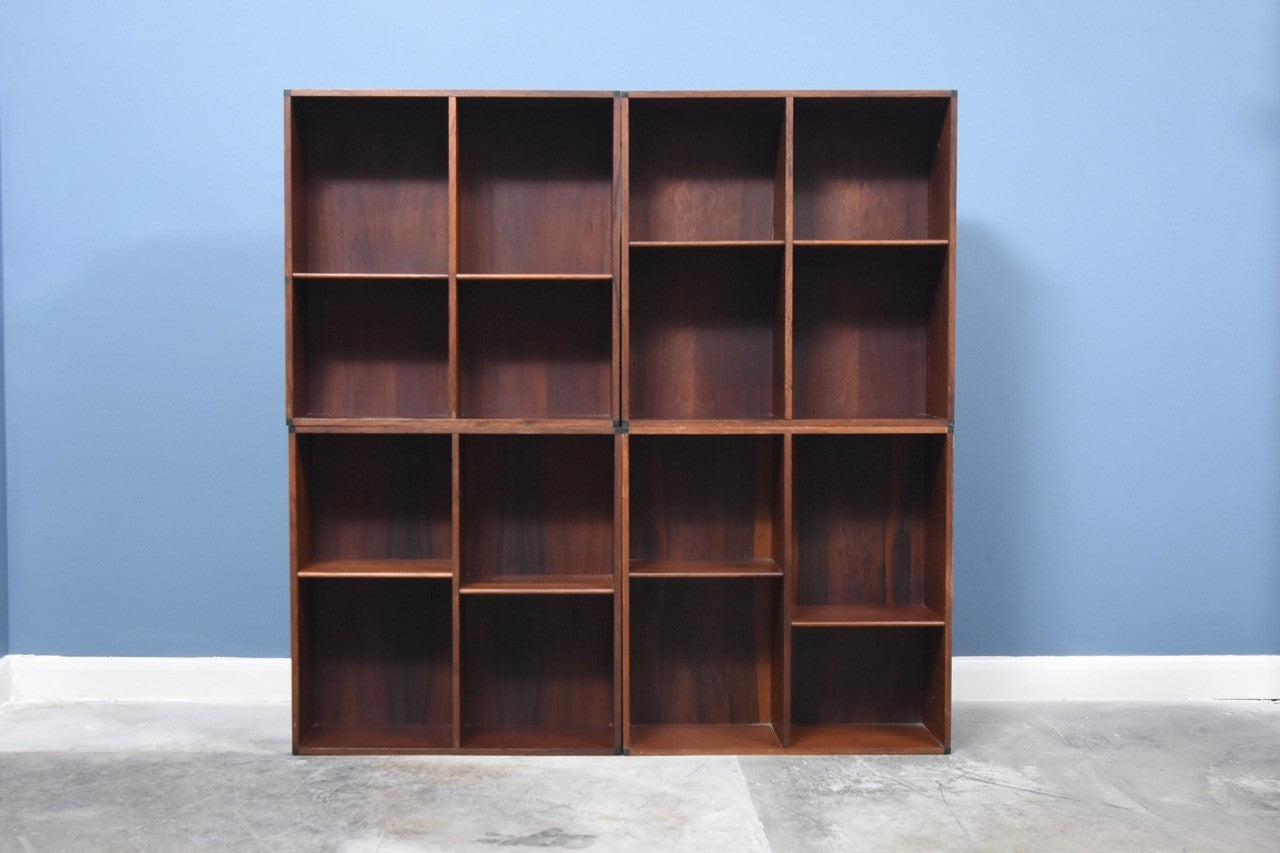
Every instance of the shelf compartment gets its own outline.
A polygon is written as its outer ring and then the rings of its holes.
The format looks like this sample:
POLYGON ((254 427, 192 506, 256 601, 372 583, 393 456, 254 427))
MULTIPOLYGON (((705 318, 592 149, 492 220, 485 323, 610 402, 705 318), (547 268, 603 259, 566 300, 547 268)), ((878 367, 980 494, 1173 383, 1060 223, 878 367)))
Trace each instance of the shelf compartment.
POLYGON ((293 269, 299 272, 328 273, 447 273, 449 252, 448 107, 446 98, 295 97, 291 100, 294 121, 292 207, 293 269))
POLYGON ((448 290, 445 281, 401 279, 368 280, 327 278, 299 280, 294 283, 293 411, 300 416, 343 417, 447 417, 449 413, 449 345, 448 290))
POLYGON ((781 577, 783 573, 781 568, 772 558, 761 559, 725 560, 721 561, 703 560, 656 560, 632 559, 628 565, 631 578, 652 578, 781 577))
POLYGON ((461 414, 469 418, 556 418, 606 417, 611 413, 613 378, 612 345, 613 326, 612 291, 607 282, 488 280, 469 280, 459 285, 459 311, 461 414))
POLYGON ((614 574, 614 438, 607 435, 464 435, 461 439, 461 552, 463 586, 527 575, 534 584, 538 577, 614 574))
POLYGON ((796 239, 947 239, 950 235, 951 195, 950 98, 796 98, 794 111, 794 230, 796 239))
POLYGON ((794 440, 794 525, 796 544, 796 603, 800 605, 843 605, 885 607, 926 607, 935 614, 946 614, 948 464, 946 435, 850 436, 799 435, 794 440))
POLYGON ((760 729, 780 725, 782 684, 780 611, 780 583, 775 579, 755 578, 747 579, 649 579, 633 581, 630 591, 630 716, 634 749, 636 733, 653 735, 659 743, 692 726, 724 744, 728 733, 734 742, 763 738, 760 729))
POLYGON ((781 98, 634 98, 629 100, 629 217, 631 241, 696 241, 781 240, 784 236, 785 151, 784 132, 785 101, 781 98))
POLYGON ((947 417, 950 403, 950 315, 948 303, 946 248, 930 247, 820 247, 795 251, 794 308, 794 410, 796 418, 894 418, 947 417))
POLYGON ((756 576, 779 574, 784 550, 782 539, 782 437, 766 435, 648 435, 629 438, 630 466, 630 569, 633 574, 659 573, 756 576))
POLYGON ((459 163, 459 271, 467 273, 611 273, 614 241, 612 209, 613 165, 613 98, 463 98, 458 101, 459 163))
POLYGON ((298 572, 299 577, 310 578, 452 578, 452 561, 448 559, 375 559, 349 560, 314 561, 298 572))
POLYGON ((545 575, 513 574, 509 575, 490 576, 486 580, 469 582, 460 587, 461 594, 613 594, 613 576, 608 574, 551 574, 545 575))
POLYGON ((448 580, 360 580, 305 580, 299 587, 299 641, 303 651, 300 684, 302 713, 301 749, 351 751, 382 749, 432 749, 452 747, 452 588, 448 580))
POLYGON ((672 755, 685 754, 757 754, 783 751, 777 734, 772 724, 762 724, 700 725, 632 725, 631 730, 631 753, 672 755))
POLYGON ((426 565, 442 568, 452 557, 452 462, 451 439, 445 435, 338 435, 312 434, 297 436, 298 458, 297 484, 299 569, 303 572, 325 564, 375 561, 384 565, 411 568, 426 565))
POLYGON ((612 752, 614 748, 614 600, 594 595, 532 596, 521 595, 467 596, 462 601, 462 748, 481 749, 612 752))
POLYGON ((840 751, 905 751, 942 752, 946 709, 945 685, 947 661, 944 649, 944 631, 939 628, 890 627, 866 628, 797 629, 792 632, 792 748, 840 751))
POLYGON ((861 605, 822 604, 818 605, 795 605, 791 612, 791 626, 796 627, 888 627, 892 626, 941 627, 946 623, 940 614, 923 605, 885 606, 861 605))
POLYGON ((629 385, 629 417, 661 419, 760 419, 778 417, 783 413, 782 375, 783 307, 782 251, 772 247, 740 248, 653 249, 631 254, 629 286, 629 342, 624 379, 629 385))

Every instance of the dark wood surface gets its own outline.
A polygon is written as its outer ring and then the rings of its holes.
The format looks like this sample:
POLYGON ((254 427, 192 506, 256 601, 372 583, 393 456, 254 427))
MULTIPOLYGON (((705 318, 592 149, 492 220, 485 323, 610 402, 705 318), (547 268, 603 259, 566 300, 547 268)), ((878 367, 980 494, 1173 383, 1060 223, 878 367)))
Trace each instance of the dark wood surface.
POLYGON ((307 558, 299 568, 305 568, 312 562, 363 560, 430 560, 451 558, 450 444, 448 436, 367 435, 307 435, 299 438, 300 475, 305 481, 307 503, 299 508, 305 515, 309 538, 301 544, 307 558))
POLYGON ((613 99, 496 98, 459 100, 458 122, 459 146, 459 271, 471 273, 612 273, 612 209, 613 99))
POLYGON ((935 753, 949 750, 955 304, 956 100, 952 92, 460 92, 300 91, 286 95, 286 408, 289 424, 294 751, 311 754, 414 753, 540 754, 935 753))
POLYGON ((781 238, 775 204, 779 154, 783 138, 783 98, 773 99, 711 99, 633 101, 630 106, 630 234, 632 240, 768 240, 781 238))
POLYGON ((792 709, 794 726, 855 726, 920 725, 926 722, 926 708, 942 698, 935 695, 929 675, 941 650, 942 630, 899 627, 867 628, 796 628, 793 633, 793 686, 792 709))
POLYGON ((435 418, 448 415, 449 333, 448 294, 444 281, 380 280, 375 283, 342 279, 295 282, 294 301, 298 314, 294 330, 302 351, 293 363, 306 379, 293 385, 298 390, 293 409, 299 416, 435 418))
POLYGON ((556 280, 533 283, 521 281, 467 281, 459 284, 459 308, 461 415, 468 418, 502 418, 609 417, 612 411, 612 297, 607 283, 556 280))
POLYGON ((795 116, 795 234, 800 239, 914 239, 947 236, 940 213, 949 209, 949 199, 931 180, 942 140, 942 127, 949 105, 949 98, 898 99, 894 98, 797 98, 795 116))
POLYGON ((429 727, 410 733, 427 738, 420 746, 435 745, 440 726, 450 726, 451 688, 451 639, 450 586, 447 580, 306 580, 302 589, 304 631, 310 652, 304 678, 303 692, 312 725, 329 728, 316 734, 322 744, 356 746, 362 742, 361 730, 367 727, 429 727))
POLYGON ((945 411, 930 411, 925 389, 930 371, 946 372, 945 353, 929 347, 930 322, 937 319, 933 309, 944 292, 945 250, 933 248, 822 248, 797 249, 795 266, 794 405, 797 418, 900 418, 944 415, 945 411))
POLYGON ((697 248, 632 250, 629 290, 630 345, 624 369, 630 385, 630 418, 763 418, 781 414, 781 401, 775 400, 775 372, 783 368, 775 360, 775 338, 782 333, 778 307, 782 284, 782 252, 767 248, 697 248))
MULTIPOLYGON (((610 731, 613 723, 613 605, 611 599, 587 595, 528 596, 524 595, 467 596, 462 603, 462 708, 464 745, 482 746, 474 740, 483 730, 499 730, 516 739, 522 730, 557 732, 578 729, 610 731)), ((580 745, 578 734, 570 745, 580 745)))
POLYGON ((701 725, 753 725, 772 722, 772 680, 781 675, 773 671, 772 657, 774 613, 779 604, 780 586, 772 579, 656 579, 633 582, 630 592, 630 718, 633 725, 656 724, 701 725))
POLYGON ((302 177, 294 204, 295 251, 306 249, 294 261, 296 271, 343 273, 422 273, 447 271, 448 237, 447 102, 443 99, 319 98, 295 100, 294 118, 298 125, 300 142, 293 167, 302 177))
POLYGON ((631 440, 630 560, 635 573, 635 561, 666 563, 714 563, 773 562, 778 555, 781 532, 775 529, 776 484, 780 476, 781 438, 774 436, 680 436, 637 436, 631 440))
POLYGON ((466 435, 461 440, 461 527, 462 575, 465 582, 483 581, 499 575, 610 574, 613 569, 613 438, 606 436, 562 436, 466 435))
POLYGON ((926 584, 940 581, 943 567, 937 564, 938 550, 929 544, 942 536, 945 519, 931 512, 930 500, 939 476, 944 438, 931 436, 800 436, 795 439, 795 514, 797 557, 796 575, 797 604, 817 604, 906 606, 924 604, 926 584))

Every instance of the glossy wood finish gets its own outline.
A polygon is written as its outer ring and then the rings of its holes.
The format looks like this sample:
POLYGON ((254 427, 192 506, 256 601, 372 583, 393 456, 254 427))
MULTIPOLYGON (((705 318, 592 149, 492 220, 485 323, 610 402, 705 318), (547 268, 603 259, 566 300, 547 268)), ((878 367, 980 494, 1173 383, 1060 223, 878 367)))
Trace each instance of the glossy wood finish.
POLYGON ((310 98, 293 100, 298 143, 292 166, 300 181, 294 184, 292 234, 295 270, 302 272, 349 273, 446 273, 448 250, 447 104, 446 99, 310 98))
POLYGON ((610 289, 607 283, 555 280, 533 284, 523 281, 467 281, 459 284, 459 308, 461 415, 467 418, 504 418, 609 417, 612 410, 613 367, 610 289))
POLYGON ((563 436, 465 435, 461 445, 461 527, 462 573, 464 584, 505 575, 574 575, 611 574, 614 565, 613 496, 613 438, 606 436, 563 436))
POLYGON ((797 418, 897 418, 947 415, 945 410, 931 410, 927 390, 930 373, 947 373, 949 363, 948 352, 938 346, 931 325, 945 323, 945 287, 946 249, 914 247, 800 248, 795 254, 794 405, 797 418))
POLYGON ((796 602, 802 605, 910 606, 940 602, 946 567, 936 543, 943 536, 946 521, 933 497, 947 490, 943 436, 800 436, 795 439, 796 602))
POLYGON ((305 489, 299 508, 308 537, 298 543, 301 570, 332 561, 382 561, 393 567, 398 561, 446 560, 451 558, 450 446, 448 436, 312 435, 299 437, 299 478, 305 489))
POLYGON ((776 206, 783 135, 783 99, 750 99, 652 100, 631 98, 630 103, 630 239, 643 241, 768 240, 781 238, 781 213, 776 206))
MULTIPOLYGON (((942 653, 942 630, 904 627, 874 628, 794 628, 792 689, 793 741, 802 746, 821 738, 837 749, 843 736, 845 748, 858 748, 858 740, 873 733, 861 727, 927 727, 933 718, 928 709, 941 703, 936 681, 931 676, 942 653)), ((941 743, 940 732, 931 732, 934 750, 941 743)), ((888 732, 876 729, 875 733, 883 738, 888 732)))
POLYGON ((611 98, 515 98, 469 99, 459 99, 459 271, 470 273, 612 273, 612 211, 613 103, 611 98))
POLYGON ((294 751, 303 753, 684 754, 936 753, 950 750, 951 578, 955 307, 955 94, 947 92, 702 92, 592 93, 311 91, 286 94, 286 407, 289 423, 294 751))
POLYGON ((301 281, 294 285, 295 339, 300 349, 293 361, 304 381, 295 380, 293 410, 298 416, 419 418, 448 416, 449 332, 448 294, 446 282, 393 279, 374 283, 351 279, 301 281))
POLYGON ((302 587, 303 632, 309 652, 303 672, 303 697, 309 724, 302 734, 304 745, 323 748, 383 745, 420 748, 449 747, 451 692, 451 633, 450 588, 447 580, 307 580, 302 587), (383 736, 396 732, 389 744, 383 736))
POLYGON ((631 439, 630 561, 632 573, 645 573, 644 564, 659 565, 706 565, 713 573, 740 572, 744 564, 756 569, 763 562, 777 572, 781 554, 780 510, 775 501, 781 466, 781 438, 773 435, 637 436, 631 439))
POLYGON ((775 359, 776 338, 782 334, 778 305, 783 283, 782 253, 773 247, 729 248, 632 249, 629 288, 630 345, 626 365, 630 390, 630 418, 768 418, 781 415, 782 401, 775 399, 776 373, 783 368, 775 359))
POLYGON ((951 202, 948 183, 934 180, 939 162, 950 160, 942 128, 950 107, 950 98, 797 98, 795 116, 795 199, 796 237, 802 239, 893 239, 948 238, 946 224, 951 202))
POLYGON ((570 595, 546 596, 498 595, 466 597, 462 607, 462 684, 463 746, 475 748, 546 748, 613 752, 613 605, 610 599, 598 596, 570 595))

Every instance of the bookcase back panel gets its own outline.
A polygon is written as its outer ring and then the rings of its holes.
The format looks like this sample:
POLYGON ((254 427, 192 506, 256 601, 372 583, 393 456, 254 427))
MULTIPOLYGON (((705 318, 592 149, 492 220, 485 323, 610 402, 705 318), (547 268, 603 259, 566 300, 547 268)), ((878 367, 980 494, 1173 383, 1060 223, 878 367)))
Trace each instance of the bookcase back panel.
POLYGON ((613 99, 572 98, 552 99, 463 98, 459 100, 459 271, 470 273, 608 273, 612 270, 613 99))
POLYGON ((634 724, 756 724, 772 722, 775 672, 774 641, 775 609, 778 605, 778 582, 767 579, 648 579, 632 581, 630 609, 630 675, 631 719, 634 724))
POLYGON ((464 281, 459 288, 460 365, 462 389, 461 412, 464 417, 519 418, 576 417, 609 417, 612 400, 612 295, 608 282, 496 282, 464 281))
POLYGON ((295 270, 318 273, 443 273, 448 271, 448 116, 446 99, 378 98, 326 98, 305 102, 295 113, 301 140, 299 163, 304 178, 301 198, 295 198, 295 245, 300 251, 294 260, 295 270))

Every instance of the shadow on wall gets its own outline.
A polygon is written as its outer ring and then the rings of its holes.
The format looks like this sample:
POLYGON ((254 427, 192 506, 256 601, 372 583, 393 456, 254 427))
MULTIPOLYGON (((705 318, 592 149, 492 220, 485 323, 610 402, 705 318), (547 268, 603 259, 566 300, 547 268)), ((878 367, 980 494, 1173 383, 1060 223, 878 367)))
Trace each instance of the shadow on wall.
POLYGON ((1037 290, 1032 275, 984 223, 961 219, 958 224, 957 287, 957 399, 955 516, 955 655, 1006 655, 1036 653, 1027 647, 1044 629, 1034 624, 1036 608, 1028 606, 1036 573, 1035 536, 1037 500, 1047 486, 1037 475, 1037 455, 1045 452, 1032 412, 1037 347, 1043 346, 1046 330, 1037 324, 1033 300, 1037 290))

